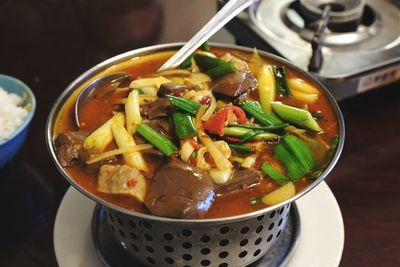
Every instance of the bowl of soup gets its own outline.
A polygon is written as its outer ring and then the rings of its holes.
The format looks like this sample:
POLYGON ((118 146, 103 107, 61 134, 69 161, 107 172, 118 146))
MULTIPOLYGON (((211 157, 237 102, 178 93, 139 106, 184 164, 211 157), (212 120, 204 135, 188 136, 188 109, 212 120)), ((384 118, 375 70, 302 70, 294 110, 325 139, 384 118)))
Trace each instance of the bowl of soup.
POLYGON ((116 239, 135 260, 150 266, 244 266, 262 257, 279 237, 286 224, 292 202, 311 190, 328 175, 338 160, 344 144, 344 122, 337 103, 327 89, 312 76, 287 61, 272 54, 243 47, 214 43, 197 51, 176 68, 157 73, 157 69, 183 44, 174 43, 137 49, 106 60, 87 71, 69 85, 55 102, 47 121, 46 137, 48 149, 59 171, 80 192, 104 207, 107 221, 116 239), (78 110, 80 128, 75 121, 75 103, 80 91, 98 78, 118 72, 126 72, 130 78, 115 83, 105 84, 97 93, 90 96, 78 110))

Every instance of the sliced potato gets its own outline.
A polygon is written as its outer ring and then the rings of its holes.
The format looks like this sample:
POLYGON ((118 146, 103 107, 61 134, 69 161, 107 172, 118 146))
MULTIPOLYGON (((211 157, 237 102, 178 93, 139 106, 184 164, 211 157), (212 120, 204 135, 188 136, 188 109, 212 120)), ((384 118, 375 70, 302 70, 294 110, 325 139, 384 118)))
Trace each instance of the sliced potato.
POLYGON ((292 89, 291 92, 293 97, 308 104, 315 102, 318 98, 319 97, 318 94, 309 93, 305 93, 301 91, 295 90, 292 89))
POLYGON ((86 138, 83 145, 84 149, 89 153, 99 153, 103 152, 106 147, 112 142, 113 138, 113 134, 111 128, 112 123, 113 121, 117 121, 123 124, 124 122, 124 115, 121 113, 116 113, 114 116, 97 129, 86 138))
MULTIPOLYGON (((135 146, 136 144, 133 138, 124 127, 123 124, 118 121, 113 121, 112 126, 112 133, 117 144, 119 148, 135 146)), ((141 153, 139 152, 128 152, 122 154, 125 162, 128 166, 133 167, 139 170, 147 172, 149 171, 148 167, 141 153)))
POLYGON ((295 187, 292 182, 290 182, 275 190, 265 195, 262 199, 263 203, 271 206, 277 204, 286 200, 290 198, 295 195, 295 187))
POLYGON ((309 84, 303 80, 298 78, 292 78, 288 79, 288 84, 291 89, 294 90, 309 94, 317 94, 318 96, 319 92, 318 89, 317 89, 309 84))

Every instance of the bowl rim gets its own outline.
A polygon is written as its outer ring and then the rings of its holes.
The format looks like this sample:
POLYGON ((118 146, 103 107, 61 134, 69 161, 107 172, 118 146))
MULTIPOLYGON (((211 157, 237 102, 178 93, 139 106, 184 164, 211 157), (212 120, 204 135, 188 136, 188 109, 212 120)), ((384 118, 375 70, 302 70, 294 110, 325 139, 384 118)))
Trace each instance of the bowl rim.
MULTIPOLYGON (((7 75, 3 74, 0 74, 0 79, 3 78, 7 79, 21 86, 23 89, 28 95, 31 101, 31 110, 29 110, 28 116, 25 118, 23 122, 9 137, 4 140, 0 140, 0 147, 5 144, 11 140, 21 132, 28 126, 32 119, 36 110, 36 99, 30 87, 20 80, 12 76, 7 75)), ((1 86, 5 91, 9 93, 14 93, 7 90, 8 89, 1 86)))
MULTIPOLYGON (((289 61, 273 54, 258 50, 259 54, 264 57, 270 58, 276 61, 287 65, 309 78, 319 86, 329 101, 338 119, 339 134, 340 138, 336 151, 331 161, 318 179, 314 180, 311 184, 302 191, 296 194, 292 197, 278 204, 255 211, 238 215, 226 217, 202 219, 182 219, 163 217, 137 212, 120 207, 105 200, 91 193, 81 186, 73 179, 69 175, 59 163, 55 154, 53 130, 54 124, 58 113, 67 99, 70 97, 74 90, 84 83, 88 79, 114 65, 128 60, 132 58, 160 52, 176 50, 183 46, 184 42, 176 42, 149 46, 142 48, 132 50, 112 57, 94 66, 75 79, 60 95, 55 102, 49 114, 46 124, 46 145, 57 168, 68 182, 76 189, 90 199, 102 205, 124 214, 152 221, 178 223, 182 224, 205 223, 214 223, 218 222, 223 223, 238 221, 260 216, 281 208, 286 205, 305 195, 320 183, 331 171, 336 164, 344 147, 345 129, 344 118, 336 101, 333 96, 326 87, 311 74, 299 68, 289 61)), ((220 48, 234 49, 245 52, 251 53, 253 48, 229 44, 210 42, 210 46, 220 48)))

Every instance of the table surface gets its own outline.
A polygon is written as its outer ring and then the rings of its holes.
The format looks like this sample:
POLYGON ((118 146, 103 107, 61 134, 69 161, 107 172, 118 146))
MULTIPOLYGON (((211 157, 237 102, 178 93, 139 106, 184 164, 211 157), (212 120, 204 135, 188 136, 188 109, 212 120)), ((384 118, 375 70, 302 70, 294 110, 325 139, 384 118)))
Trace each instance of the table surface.
MULTIPOLYGON (((55 99, 72 80, 92 66, 112 56, 134 48, 160 43, 187 40, 216 10, 216 0, 169 1, 145 0, 72 0, 68 1, 54 0, 2 0, 0 6, 0 73, 14 76, 22 80, 32 88, 37 99, 37 109, 26 142, 16 157, 0 171, 0 208, 2 212, 0 224, 0 266, 6 267, 17 266, 33 267, 40 266, 57 266, 53 248, 52 240, 55 213, 68 185, 56 169, 45 146, 44 132, 46 119, 55 99)), ((400 137, 400 84, 396 83, 340 102, 346 125, 346 139, 344 151, 336 167, 326 180, 335 195, 343 213, 346 239, 341 266, 400 266, 400 179, 399 175, 400 137)), ((216 40, 230 41, 234 40, 223 30, 215 36, 216 40)))

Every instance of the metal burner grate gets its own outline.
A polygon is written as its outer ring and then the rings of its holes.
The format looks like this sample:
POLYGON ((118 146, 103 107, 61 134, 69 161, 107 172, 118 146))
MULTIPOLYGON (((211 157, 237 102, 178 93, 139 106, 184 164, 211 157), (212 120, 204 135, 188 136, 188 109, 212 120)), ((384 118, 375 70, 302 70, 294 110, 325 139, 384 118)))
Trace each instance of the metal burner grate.
POLYGON ((106 220, 115 238, 131 256, 147 266, 185 266, 189 267, 200 266, 245 266, 255 261, 264 255, 279 238, 284 228, 289 215, 290 203, 278 209, 257 217, 238 221, 211 222, 203 223, 175 223, 152 220, 146 220, 127 215, 105 207, 106 220))
MULTIPOLYGON (((261 255, 261 249, 257 247, 262 245, 263 242, 273 242, 273 234, 269 234, 265 240, 262 236, 267 236, 266 232, 271 232, 275 228, 281 228, 279 237, 266 254, 247 267, 259 267, 263 266, 275 267, 284 266, 290 259, 296 248, 300 232, 300 224, 298 211, 296 205, 292 205, 290 212, 286 214, 287 220, 286 225, 284 229, 273 223, 267 222, 268 216, 259 216, 257 222, 261 223, 255 230, 257 234, 261 236, 256 239, 253 244, 247 238, 243 238, 238 245, 248 254, 252 247, 256 247, 254 251, 252 256, 257 256, 261 255)), ((100 205, 97 205, 93 213, 92 226, 92 236, 97 251, 100 257, 106 266, 143 266, 126 253, 126 244, 122 245, 117 243, 114 237, 115 230, 121 226, 119 221, 116 225, 111 227, 108 223, 110 217, 106 218, 105 211, 100 205)), ((202 266, 200 262, 195 262, 196 259, 189 253, 182 254, 182 259, 179 264, 171 256, 167 256, 163 259, 154 257, 156 248, 151 245, 143 245, 144 253, 149 255, 146 264, 152 266, 202 266), (155 262, 150 264, 148 261, 155 262)), ((210 261, 210 266, 237 266, 241 263, 237 260, 233 265, 229 265, 226 259, 238 257, 240 260, 240 255, 236 256, 226 249, 229 245, 230 239, 224 238, 219 241, 218 246, 224 249, 216 255, 218 261, 203 259, 203 264, 207 264, 210 261)), ((205 247, 200 249, 200 254, 205 258, 213 254, 216 249, 211 247, 205 247)), ((179 248, 169 245, 164 245, 161 249, 168 255, 174 254, 179 248)), ((231 230, 227 225, 216 229, 219 235, 228 235, 231 230)), ((180 235, 190 238, 193 234, 192 230, 182 229, 180 235)), ((251 231, 251 227, 239 230, 247 233, 238 233, 240 236, 245 235, 251 231)), ((205 243, 211 243, 214 236, 210 236, 209 239, 204 239, 205 243)), ((135 230, 139 229, 138 225, 131 223, 130 227, 134 227, 135 230)), ((143 227, 148 230, 150 226, 144 223, 143 227)), ((188 249, 190 243, 181 244, 188 249)), ((173 238, 171 235, 166 238, 172 242, 173 238)), ((135 243, 139 241, 139 236, 135 234, 137 240, 135 243)), ((138 246, 136 250, 141 250, 138 246)), ((241 253, 242 257, 245 253, 241 253)), ((117 239, 120 240, 120 235, 117 239)))

